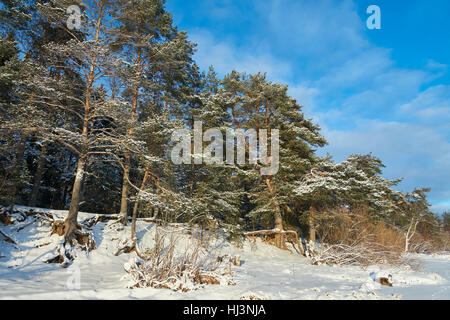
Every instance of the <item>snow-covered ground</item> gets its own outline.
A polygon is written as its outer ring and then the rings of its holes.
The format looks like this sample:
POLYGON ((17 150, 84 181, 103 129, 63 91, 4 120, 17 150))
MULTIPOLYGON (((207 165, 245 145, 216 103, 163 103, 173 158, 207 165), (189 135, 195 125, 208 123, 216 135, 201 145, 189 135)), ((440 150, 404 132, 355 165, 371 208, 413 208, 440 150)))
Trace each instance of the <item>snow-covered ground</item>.
MULTIPOLYGON (((0 240, 0 299, 217 299, 226 300, 247 298, 251 296, 268 299, 450 299, 450 255, 413 255, 420 263, 420 270, 394 267, 373 266, 363 269, 358 267, 318 266, 311 265, 310 260, 297 254, 276 248, 260 241, 245 241, 242 248, 238 248, 226 241, 224 237, 216 237, 210 241, 214 250, 211 255, 239 255, 243 261, 242 266, 232 266, 234 285, 208 285, 204 288, 187 292, 177 292, 167 289, 142 288, 134 289, 127 289, 128 281, 123 265, 136 253, 113 255, 121 243, 129 238, 130 226, 123 228, 111 221, 95 224, 92 229, 98 249, 87 254, 81 253, 67 270, 56 264, 49 264, 42 262, 55 256, 54 248, 60 239, 57 235, 50 236, 50 228, 48 224, 31 223, 33 219, 29 219, 9 226, 0 224, 0 230, 11 237, 18 245, 14 245, 0 240), (382 286, 372 280, 369 275, 373 271, 377 272, 377 276, 393 275, 393 287, 382 286), (72 286, 79 275, 79 288, 72 286)), ((155 224, 138 220, 137 231, 141 246, 151 247, 154 236, 155 224)), ((66 211, 46 210, 63 219, 66 211)), ((79 220, 93 218, 94 214, 80 213, 79 220)), ((182 238, 180 242, 182 247, 186 242, 186 238, 182 238)))

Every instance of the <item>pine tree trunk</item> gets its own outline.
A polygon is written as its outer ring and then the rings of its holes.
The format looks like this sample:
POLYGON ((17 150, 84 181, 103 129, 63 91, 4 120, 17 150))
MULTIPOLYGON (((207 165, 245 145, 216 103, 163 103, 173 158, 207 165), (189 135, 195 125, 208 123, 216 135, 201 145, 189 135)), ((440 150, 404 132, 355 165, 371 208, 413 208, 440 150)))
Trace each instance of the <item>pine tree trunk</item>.
POLYGON ((21 138, 17 147, 16 157, 14 165, 13 173, 12 177, 14 182, 13 183, 10 193, 12 199, 14 199, 15 200, 11 202, 16 202, 17 200, 16 194, 17 192, 17 188, 19 181, 18 177, 20 174, 21 166, 22 164, 25 151, 25 147, 27 139, 28 138, 26 134, 22 132, 21 134, 21 138))
MULTIPOLYGON (((127 213, 128 209, 128 194, 129 174, 131 166, 131 152, 127 151, 125 155, 124 171, 123 176, 122 186, 121 205, 120 213, 121 219, 123 225, 127 225, 127 221, 128 217, 127 213)), ((137 85, 133 89, 133 98, 131 112, 131 117, 132 125, 129 129, 127 133, 128 137, 132 137, 134 130, 134 122, 137 117, 137 110, 139 95, 139 89, 137 85)), ((139 80, 141 73, 141 64, 142 60, 141 53, 141 48, 137 48, 137 56, 135 62, 138 68, 136 75, 136 80, 139 80)))
MULTIPOLYGON (((79 155, 77 165, 76 174, 72 190, 71 200, 68 215, 64 223, 64 231, 65 243, 69 243, 73 246, 73 240, 74 232, 77 226, 77 219, 79 207, 81 200, 81 194, 85 172, 86 163, 89 155, 88 151, 88 140, 89 120, 87 116, 89 113, 89 97, 91 85, 91 81, 87 88, 87 95, 85 107, 85 116, 83 123, 82 138, 82 151, 79 155)), ((93 68, 91 68, 91 73, 93 72, 93 68)))
MULTIPOLYGON (((280 233, 276 233, 275 236, 275 244, 278 248, 285 249, 286 247, 286 235, 282 233, 283 231, 283 222, 281 212, 279 205, 276 205, 274 217, 274 227, 276 230, 277 228, 280 233)), ((270 179, 266 177, 265 182, 266 184, 271 195, 272 194, 273 196, 273 190, 271 186, 270 179)))
POLYGON ((76 229, 77 225, 77 219, 81 195, 82 184, 85 172, 86 158, 81 155, 78 161, 76 174, 74 183, 73 185, 71 201, 68 215, 64 223, 64 231, 65 243, 69 243, 72 244, 73 234, 76 229))
MULTIPOLYGON (((274 228, 280 230, 278 231, 283 231, 283 223, 281 213, 279 209, 279 207, 274 216, 274 228)), ((285 234, 281 233, 275 235, 275 245, 279 248, 283 249, 286 248, 286 238, 285 234)))
POLYGON ((130 168, 130 163, 131 153, 127 152, 125 156, 124 170, 123 177, 122 188, 121 203, 120 214, 123 225, 127 225, 128 213, 127 215, 128 207, 128 184, 130 168))
POLYGON ((29 206, 32 207, 36 206, 36 203, 39 192, 39 189, 41 181, 43 174, 45 164, 45 160, 47 153, 47 143, 44 142, 42 146, 38 162, 38 164, 35 177, 34 176, 34 181, 32 191, 30 197, 29 206))
POLYGON ((314 217, 315 205, 313 202, 310 207, 310 210, 309 215, 310 213, 309 222, 309 233, 310 241, 314 243, 316 242, 316 231, 314 225, 314 217))
POLYGON ((310 217, 309 227, 309 231, 310 241, 314 243, 316 242, 316 234, 315 229, 313 225, 313 219, 314 218, 310 217))
MULTIPOLYGON (((136 233, 136 223, 137 213, 139 202, 139 194, 138 194, 137 198, 134 204, 132 216, 131 235, 132 240, 133 242, 134 247, 135 246, 137 242, 136 233)), ((144 175, 139 191, 139 193, 142 191, 149 176, 149 168, 147 165, 144 175)))

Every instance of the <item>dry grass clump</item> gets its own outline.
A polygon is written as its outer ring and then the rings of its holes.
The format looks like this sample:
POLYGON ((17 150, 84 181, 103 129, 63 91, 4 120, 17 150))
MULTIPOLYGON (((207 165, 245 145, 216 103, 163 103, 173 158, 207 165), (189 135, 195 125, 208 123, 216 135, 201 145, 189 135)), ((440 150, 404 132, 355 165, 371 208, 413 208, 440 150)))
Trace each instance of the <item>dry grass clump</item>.
POLYGON ((403 234, 395 229, 388 226, 382 222, 373 222, 366 214, 356 213, 357 214, 337 212, 333 212, 319 215, 316 219, 320 220, 317 230, 321 241, 321 245, 317 246, 311 243, 307 243, 307 255, 312 259, 312 263, 316 265, 323 264, 354 265, 367 266, 373 264, 408 265, 413 265, 413 261, 403 256, 404 244, 404 238, 403 234))
POLYGON ((169 236, 165 231, 156 230, 154 247, 151 249, 146 249, 142 251, 137 248, 136 252, 138 256, 137 258, 132 258, 124 267, 130 279, 129 288, 141 288, 145 287, 164 288, 182 292, 198 289, 208 284, 220 285, 231 285, 235 283, 232 280, 231 261, 226 262, 220 259, 213 259, 209 257, 202 245, 201 240, 191 237, 184 249, 180 252, 176 249, 180 239, 175 237, 172 231, 169 236))

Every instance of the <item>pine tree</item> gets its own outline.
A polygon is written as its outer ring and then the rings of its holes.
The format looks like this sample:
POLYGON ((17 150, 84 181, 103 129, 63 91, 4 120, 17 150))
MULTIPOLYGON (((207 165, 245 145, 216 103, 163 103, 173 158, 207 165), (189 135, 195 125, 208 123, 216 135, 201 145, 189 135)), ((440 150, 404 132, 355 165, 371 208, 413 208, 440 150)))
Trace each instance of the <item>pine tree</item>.
POLYGON ((202 143, 203 158, 202 163, 191 167, 192 171, 190 175, 192 186, 192 196, 199 205, 201 211, 205 216, 225 224, 229 230, 234 233, 239 232, 242 228, 242 220, 240 216, 240 208, 243 196, 243 189, 240 183, 240 179, 236 174, 238 167, 234 164, 227 163, 226 158, 227 141, 223 138, 231 127, 231 116, 228 109, 228 105, 225 103, 227 94, 223 91, 223 87, 212 65, 202 81, 202 90, 199 96, 200 102, 197 108, 193 110, 191 118, 202 123, 202 138, 206 141, 202 143), (215 156, 216 151, 214 147, 217 144, 221 144, 223 153, 221 158, 218 154, 218 161, 212 161, 208 158, 215 156), (219 135, 205 139, 209 129, 215 129, 219 135), (205 140, 212 140, 211 142, 205 140))
POLYGON ((315 243, 315 234, 314 217, 315 213, 332 208, 344 208, 347 210, 352 211, 362 207, 366 208, 376 218, 385 217, 394 211, 395 207, 395 203, 394 199, 401 194, 392 189, 401 180, 387 180, 380 176, 382 172, 380 167, 385 167, 380 160, 370 154, 368 155, 352 155, 340 163, 335 163, 328 157, 318 159, 314 166, 310 169, 309 173, 296 183, 295 193, 298 197, 298 201, 307 208, 309 228, 310 240, 315 243))
MULTIPOLYGON (((186 81, 188 67, 192 62, 193 44, 188 41, 185 34, 174 27, 171 16, 164 8, 164 1, 159 0, 125 1, 117 20, 122 24, 115 33, 115 44, 124 60, 124 67, 120 69, 120 77, 125 86, 123 94, 129 102, 130 106, 129 115, 129 120, 125 135, 127 139, 136 139, 134 133, 139 120, 139 116, 141 112, 141 104, 146 103, 153 98, 164 100, 164 111, 168 111, 170 101, 176 96, 179 84, 186 81)), ((129 182, 132 152, 125 153, 120 214, 125 225, 128 209, 129 182)), ((158 104, 154 99, 153 103, 158 104)))
POLYGON ((29 67, 35 69, 32 75, 25 83, 29 91, 24 93, 31 102, 40 106, 46 114, 57 114, 61 119, 60 124, 57 128, 43 126, 47 139, 61 144, 77 155, 77 166, 70 204, 69 212, 64 224, 65 242, 71 244, 75 241, 78 211, 81 198, 81 192, 87 166, 94 156, 101 157, 112 153, 114 134, 114 120, 120 118, 117 113, 120 109, 121 103, 108 98, 102 82, 103 78, 110 76, 120 60, 114 56, 111 46, 111 33, 114 28, 114 12, 119 9, 117 1, 93 1, 86 3, 78 3, 79 7, 84 9, 81 22, 82 31, 75 31, 68 29, 66 12, 69 2, 61 1, 55 2, 51 1, 43 4, 39 7, 41 11, 53 25, 62 29, 70 36, 71 40, 64 43, 51 42, 46 46, 48 63, 52 72, 59 76, 53 77, 43 66, 32 66, 32 61, 28 62, 29 67))
POLYGON ((267 154, 273 161, 264 161, 261 150, 258 151, 259 164, 247 164, 241 167, 239 174, 247 188, 253 206, 247 217, 272 221, 274 226, 276 245, 280 247, 285 247, 285 230, 283 220, 284 213, 295 200, 294 187, 294 182, 300 179, 313 164, 315 160, 314 153, 314 148, 326 144, 325 140, 319 133, 320 128, 304 117, 301 106, 287 94, 287 86, 269 82, 263 74, 250 75, 240 74, 234 71, 223 79, 222 99, 232 117, 233 129, 255 129, 257 136, 261 139, 261 130, 266 129, 268 133, 267 143, 271 145, 273 139, 279 139, 279 169, 276 174, 265 174, 261 169, 265 167, 264 162, 276 166, 275 154, 267 154), (273 129, 279 130, 279 137, 271 135, 273 129))

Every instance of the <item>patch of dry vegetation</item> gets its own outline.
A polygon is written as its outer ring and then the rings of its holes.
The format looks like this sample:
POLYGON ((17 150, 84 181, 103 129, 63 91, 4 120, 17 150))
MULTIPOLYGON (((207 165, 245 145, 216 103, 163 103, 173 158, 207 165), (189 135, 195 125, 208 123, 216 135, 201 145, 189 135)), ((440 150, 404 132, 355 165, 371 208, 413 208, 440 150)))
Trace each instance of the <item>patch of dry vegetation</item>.
POLYGON ((142 250, 136 247, 137 258, 132 258, 124 267, 129 277, 130 281, 129 288, 140 288, 144 287, 163 288, 184 292, 198 289, 206 285, 233 285, 232 274, 232 265, 240 265, 240 259, 237 257, 225 257, 225 256, 213 258, 206 252, 201 240, 192 236, 181 251, 180 249, 180 237, 175 236, 173 232, 168 232, 161 229, 158 229, 155 235, 155 240, 153 248, 147 248, 142 250))
POLYGON ((367 215, 360 212, 356 213, 333 213, 324 213, 316 217, 318 224, 317 232, 321 241, 321 245, 307 244, 307 255, 312 259, 312 263, 317 265, 322 264, 353 265, 367 266, 373 264, 408 265, 414 265, 413 261, 403 256, 404 246, 404 237, 402 233, 395 229, 386 225, 384 222, 374 222, 367 215))

